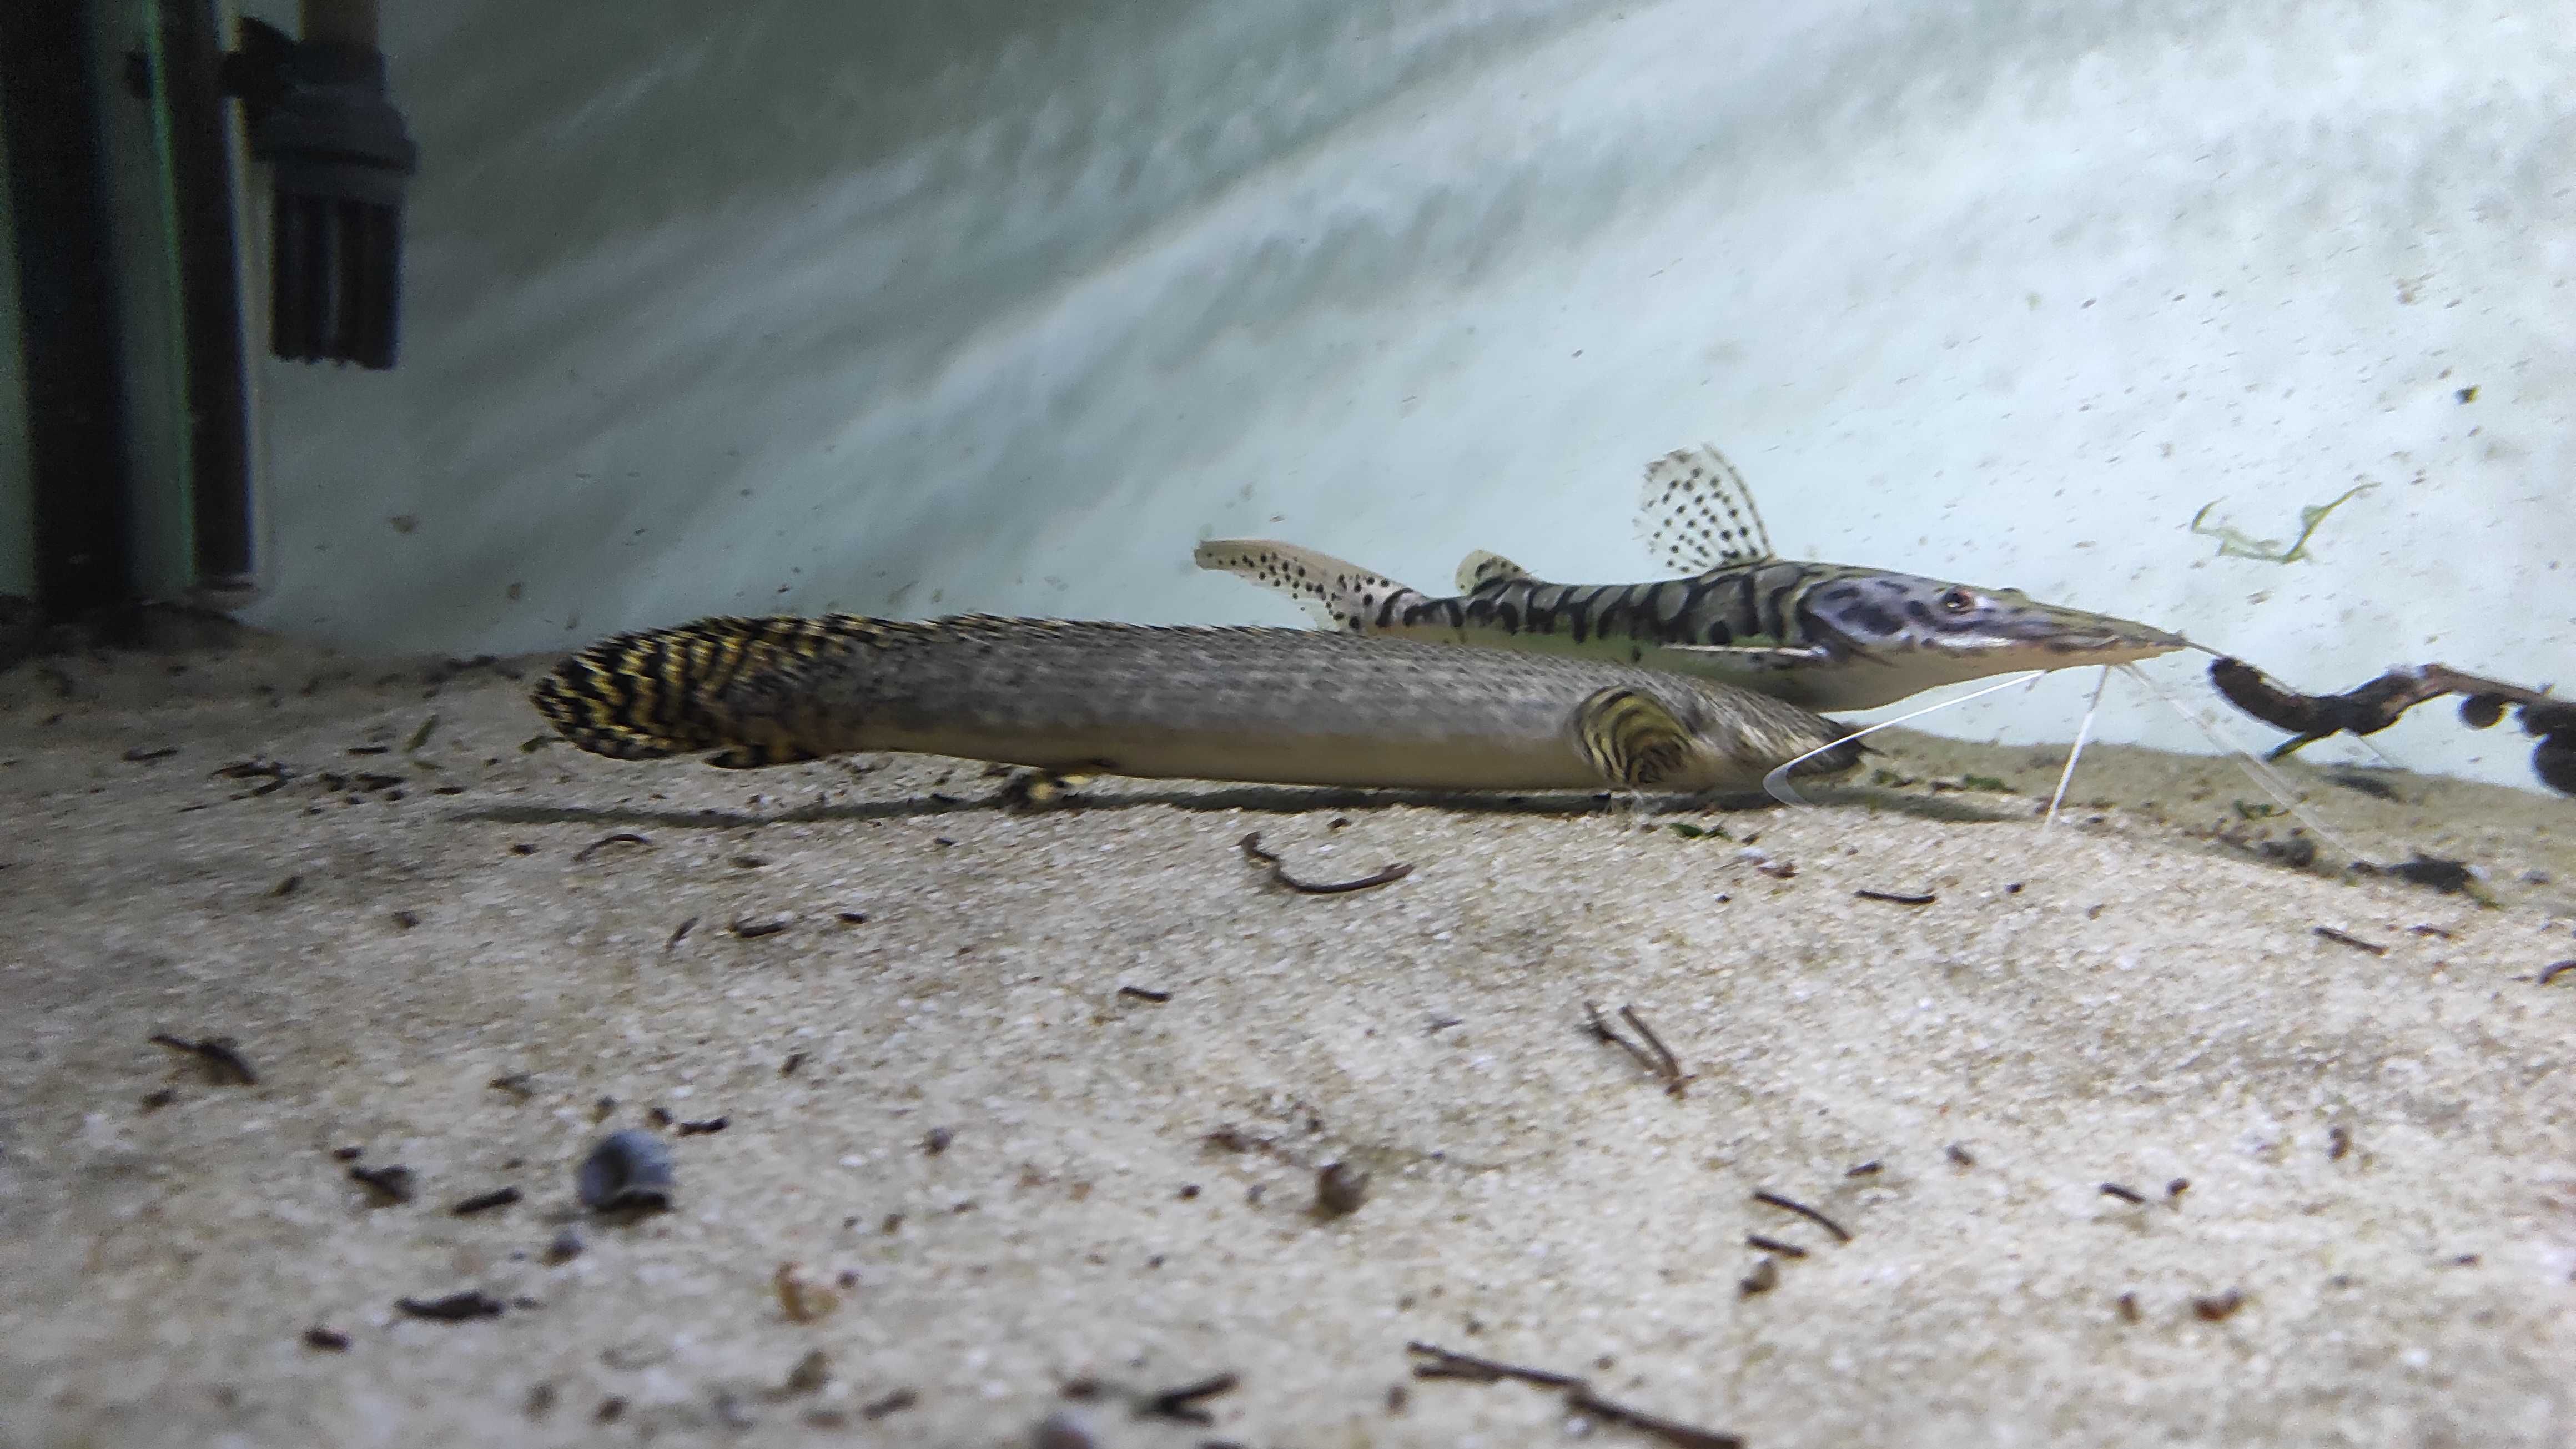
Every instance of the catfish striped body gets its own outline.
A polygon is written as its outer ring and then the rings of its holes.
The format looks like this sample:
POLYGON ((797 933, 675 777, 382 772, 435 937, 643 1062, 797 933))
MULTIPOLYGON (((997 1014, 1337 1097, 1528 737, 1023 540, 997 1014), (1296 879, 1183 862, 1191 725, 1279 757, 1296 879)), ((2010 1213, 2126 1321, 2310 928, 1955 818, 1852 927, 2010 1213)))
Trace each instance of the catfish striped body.
MULTIPOLYGON (((2121 654, 2122 642, 2094 626, 2102 617, 2083 614, 2072 628, 2047 611, 2025 621, 2029 626, 1969 665, 1960 654, 1929 649, 1894 650, 1865 643, 1944 626, 1938 599, 1956 586, 1916 576, 1832 564, 1775 560, 1662 581, 1615 585, 1565 585, 1525 578, 1489 580, 1460 597, 1434 598, 1409 590, 1389 595, 1363 633, 1629 662, 1644 667, 1724 680, 1809 708, 1839 710, 1875 708, 1942 685, 2013 670, 2120 662, 2164 649, 2121 654)), ((1974 591, 1965 610, 2045 610, 2007 591, 1974 591)))
POLYGON ((1422 634, 1445 632, 1458 636, 1447 642, 1470 643, 1475 635, 1498 634, 1531 640, 1561 637, 1569 647, 1627 644, 1632 663, 1647 649, 1674 642, 1726 646, 1739 642, 1799 644, 1803 634, 1791 602, 1814 583, 1807 565, 1777 564, 1681 579, 1619 585, 1565 585, 1524 578, 1491 580, 1460 596, 1436 599, 1411 590, 1389 597, 1364 632, 1422 634))
POLYGON ((1345 632, 1599 659, 1721 680, 1812 709, 1871 709, 1938 686, 2021 670, 2130 662, 2187 646, 2182 637, 2119 618, 2039 603, 2019 594, 1864 567, 1780 559, 1771 553, 1748 491, 1714 450, 1669 455, 1649 467, 1641 530, 1670 563, 1703 567, 1682 577, 1633 584, 1573 585, 1544 581, 1492 553, 1471 554, 1459 570, 1456 596, 1439 598, 1313 550, 1267 540, 1216 540, 1197 547, 1201 567, 1231 572, 1296 597, 1331 626, 1345 632))
MULTIPOLYGON (((1805 623, 1803 607, 1812 591, 1847 581, 1865 590, 1874 571, 1796 562, 1775 561, 1674 579, 1631 584, 1569 585, 1522 577, 1490 578, 1462 595, 1438 599, 1410 589, 1389 595, 1362 632, 1601 657, 1623 656, 1626 661, 1679 672, 1708 673, 1707 663, 1665 646, 1684 645, 1802 651, 1819 642, 1805 623)), ((1786 671, 1808 661, 1794 658, 1757 661, 1756 668, 1786 671)), ((1790 688, 1795 681, 1774 680, 1770 684, 1790 688)))

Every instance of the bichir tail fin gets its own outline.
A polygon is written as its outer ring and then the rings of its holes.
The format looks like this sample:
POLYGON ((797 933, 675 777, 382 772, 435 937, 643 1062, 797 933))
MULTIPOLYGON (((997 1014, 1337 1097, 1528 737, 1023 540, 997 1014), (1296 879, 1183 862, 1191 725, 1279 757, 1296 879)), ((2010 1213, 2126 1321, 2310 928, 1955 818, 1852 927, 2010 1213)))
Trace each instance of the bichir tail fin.
POLYGON ((721 748, 708 762, 726 769, 797 762, 814 756, 784 741, 751 738, 723 702, 728 692, 747 678, 802 664, 829 648, 847 646, 850 632, 837 619, 713 617, 682 626, 614 636, 572 655, 533 687, 531 701, 560 734, 584 751, 620 759, 657 759, 721 748))
POLYGON ((1321 627, 1360 634, 1382 617, 1389 601, 1415 602, 1427 597, 1387 577, 1314 550, 1268 540, 1233 539, 1201 541, 1193 555, 1200 568, 1231 573, 1293 597, 1321 627))

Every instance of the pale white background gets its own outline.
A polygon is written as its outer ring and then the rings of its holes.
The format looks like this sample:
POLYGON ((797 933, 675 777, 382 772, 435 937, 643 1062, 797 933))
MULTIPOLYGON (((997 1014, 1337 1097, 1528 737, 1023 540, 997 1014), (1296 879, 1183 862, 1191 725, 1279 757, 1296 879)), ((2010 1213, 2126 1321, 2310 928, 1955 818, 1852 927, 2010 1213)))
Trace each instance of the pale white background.
MULTIPOLYGON (((2005 585, 2178 628, 2318 690, 2429 657, 2543 683, 2576 659, 2570 421, 2576 374, 2576 4, 2338 3, 1620 3, 1387 0, 1068 4, 449 0, 388 8, 395 85, 425 155, 411 219, 404 363, 389 376, 273 365, 266 380, 278 555, 258 623, 349 645, 477 651, 552 647, 716 611, 1031 612, 1158 621, 1296 621, 1290 606, 1188 563, 1206 534, 1281 535, 1437 586, 1469 547, 1494 547, 1555 578, 1616 581, 1650 572, 1630 527, 1639 464, 1668 447, 1715 440, 1751 475, 1783 551, 2005 585), (2227 559, 2185 527, 2197 509, 2274 539, 2357 480, 2379 485, 2335 514, 2297 565, 2227 559)), ((1926 722, 1969 735, 2064 739, 2091 681, 2061 678, 1926 722)), ((2429 717, 2382 738, 2405 763, 2527 783, 2525 747, 2429 717)), ((2198 749, 2172 716, 2115 688, 2104 734, 2198 749)), ((2195 663, 2158 671, 2200 695, 2195 663)))

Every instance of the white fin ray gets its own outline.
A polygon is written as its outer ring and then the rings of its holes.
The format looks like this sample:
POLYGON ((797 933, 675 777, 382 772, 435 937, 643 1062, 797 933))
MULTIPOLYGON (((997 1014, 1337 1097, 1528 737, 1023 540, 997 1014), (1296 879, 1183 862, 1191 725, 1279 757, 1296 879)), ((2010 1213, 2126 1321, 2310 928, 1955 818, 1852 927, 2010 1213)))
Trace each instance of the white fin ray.
POLYGON ((1388 598, 1416 592, 1392 579, 1315 550, 1268 540, 1228 539, 1202 541, 1194 550, 1194 561, 1203 569, 1231 573, 1294 598, 1320 627, 1356 634, 1364 631, 1388 598))
POLYGON ((2370 859, 2328 826, 2298 799, 2295 787, 2274 764, 2241 745, 2228 740, 2213 721, 2162 688, 2133 663, 2115 666, 2193 725, 2214 748, 2236 757, 2241 768, 2277 805, 2302 823, 2318 838, 2350 860, 2370 859))
POLYGON ((1788 784, 1787 776, 1795 766, 1844 744, 1930 713, 1972 700, 2014 685, 2032 682, 2042 677, 2048 671, 2032 670, 2010 675, 1967 694, 1920 707, 1884 721, 1877 722, 1858 729, 1831 744, 1813 749, 1775 767, 1766 774, 1762 782, 1765 792, 1783 805, 1804 805, 1809 803, 1788 784))
POLYGON ((2100 703, 2110 678, 2110 667, 2104 665, 2049 803, 2043 825, 2043 832, 2057 823, 2061 806, 2070 785, 2078 762, 2093 728, 2100 703))
POLYGON ((1677 450, 1647 464, 1636 523, 1637 535, 1657 562, 1681 575, 1696 575, 1716 568, 1757 563, 1775 556, 1749 487, 1735 467, 1711 444, 1696 449, 1677 450))
POLYGON ((1469 594, 1485 584, 1500 580, 1536 581, 1535 576, 1514 561, 1489 551, 1479 550, 1470 553, 1461 561, 1455 576, 1455 587, 1460 594, 1469 594))

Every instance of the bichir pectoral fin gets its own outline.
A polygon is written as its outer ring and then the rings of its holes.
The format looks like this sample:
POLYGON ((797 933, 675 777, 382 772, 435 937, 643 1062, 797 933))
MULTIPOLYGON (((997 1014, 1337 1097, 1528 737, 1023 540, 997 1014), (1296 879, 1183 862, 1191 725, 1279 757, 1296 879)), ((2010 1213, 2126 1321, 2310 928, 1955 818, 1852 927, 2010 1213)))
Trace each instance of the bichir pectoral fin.
POLYGON ((1573 728, 1578 746, 1607 784, 1623 790, 1646 790, 1683 773, 1699 749, 1699 742, 1666 705, 1641 691, 1627 687, 1609 687, 1591 694, 1578 708, 1573 728))

